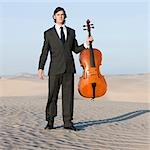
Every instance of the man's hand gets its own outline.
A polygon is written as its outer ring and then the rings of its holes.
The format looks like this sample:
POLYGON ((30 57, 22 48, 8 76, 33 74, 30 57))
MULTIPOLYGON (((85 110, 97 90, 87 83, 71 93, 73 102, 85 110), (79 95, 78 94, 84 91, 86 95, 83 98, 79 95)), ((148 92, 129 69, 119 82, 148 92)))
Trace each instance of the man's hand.
POLYGON ((87 36, 86 43, 88 47, 91 41, 92 43, 94 40, 92 36, 88 37, 87 36))
POLYGON ((43 80, 44 78, 43 79, 43 74, 44 74, 42 69, 39 69, 38 72, 38 78, 43 80))

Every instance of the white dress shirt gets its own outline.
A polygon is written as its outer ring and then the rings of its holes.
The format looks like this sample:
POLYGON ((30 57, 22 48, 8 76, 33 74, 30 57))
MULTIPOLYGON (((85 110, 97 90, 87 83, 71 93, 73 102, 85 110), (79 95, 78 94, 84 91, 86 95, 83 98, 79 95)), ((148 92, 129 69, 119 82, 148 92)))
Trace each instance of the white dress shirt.
POLYGON ((60 39, 61 39, 61 27, 63 27, 64 34, 65 36, 65 41, 67 38, 67 29, 65 25, 62 25, 62 26, 58 24, 55 24, 55 28, 60 39))

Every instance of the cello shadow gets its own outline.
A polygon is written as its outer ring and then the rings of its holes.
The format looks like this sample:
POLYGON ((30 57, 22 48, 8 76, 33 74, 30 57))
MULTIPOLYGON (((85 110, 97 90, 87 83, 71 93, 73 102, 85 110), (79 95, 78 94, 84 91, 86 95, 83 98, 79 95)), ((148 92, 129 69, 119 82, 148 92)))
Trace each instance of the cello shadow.
POLYGON ((85 130, 85 128, 90 126, 97 125, 106 124, 110 123, 119 122, 134 118, 135 117, 142 115, 146 113, 150 112, 150 110, 139 110, 131 112, 115 117, 106 119, 100 120, 86 121, 80 122, 73 124, 80 130, 85 130))

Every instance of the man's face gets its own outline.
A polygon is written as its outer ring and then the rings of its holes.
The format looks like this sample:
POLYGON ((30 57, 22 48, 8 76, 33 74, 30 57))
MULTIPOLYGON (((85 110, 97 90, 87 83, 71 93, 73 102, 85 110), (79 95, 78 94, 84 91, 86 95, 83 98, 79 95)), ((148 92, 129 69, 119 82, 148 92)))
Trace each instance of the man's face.
POLYGON ((56 19, 56 23, 61 24, 65 23, 64 22, 64 17, 65 19, 64 12, 63 11, 59 11, 54 15, 54 19, 56 19))

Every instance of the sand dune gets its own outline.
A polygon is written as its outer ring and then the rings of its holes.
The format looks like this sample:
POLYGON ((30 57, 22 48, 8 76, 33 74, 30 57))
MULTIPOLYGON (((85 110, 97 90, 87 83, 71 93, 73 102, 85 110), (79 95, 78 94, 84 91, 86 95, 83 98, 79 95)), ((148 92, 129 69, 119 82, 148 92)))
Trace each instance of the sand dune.
MULTIPOLYGON (((150 95, 149 97, 150 89, 150 74, 140 74, 138 75, 123 75, 105 76, 108 86, 108 90, 105 96, 95 99, 98 100, 108 100, 123 101, 127 101, 132 102, 130 101, 141 102, 150 102, 150 95)), ((47 96, 48 90, 48 77, 46 76, 44 80, 40 80, 34 75, 35 76, 31 75, 26 74, 28 75, 22 75, 6 77, 1 77, 0 82, 0 97, 15 96, 47 96)), ((77 91, 78 87, 79 76, 75 76, 75 98, 80 99, 85 99, 79 95, 78 90, 77 91)), ((60 89, 59 97, 61 98, 61 91, 60 89)))
MULTIPOLYGON (((105 76, 109 87, 106 95, 93 101, 86 100, 78 94, 77 89, 75 92, 74 123, 79 130, 78 132, 65 130, 63 128, 61 101, 61 90, 59 94, 58 107, 58 114, 55 120, 55 125, 56 129, 49 131, 44 129, 46 124, 45 119, 45 108, 47 100, 47 77, 43 80, 38 80, 36 76, 17 76, 1 77, 0 82, 0 149, 13 150, 26 150, 30 149, 32 150, 36 149, 41 150, 86 150, 84 149, 93 150, 150 150, 150 117, 149 80, 150 74, 143 74, 141 75, 132 75, 110 76, 105 76)), ((79 77, 76 77, 75 81, 75 90, 77 87, 79 77)))

